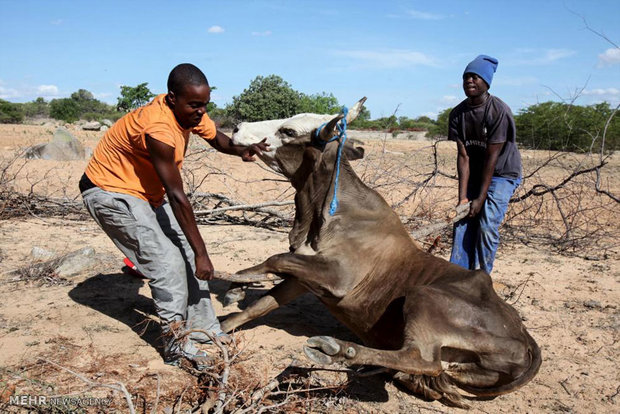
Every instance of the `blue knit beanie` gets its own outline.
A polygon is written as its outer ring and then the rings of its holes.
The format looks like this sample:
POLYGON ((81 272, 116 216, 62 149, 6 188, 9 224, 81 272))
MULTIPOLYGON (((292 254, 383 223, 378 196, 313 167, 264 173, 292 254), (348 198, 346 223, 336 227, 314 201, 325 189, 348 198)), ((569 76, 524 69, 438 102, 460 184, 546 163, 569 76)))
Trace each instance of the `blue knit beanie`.
POLYGON ((498 60, 492 57, 485 55, 478 55, 474 60, 469 63, 465 69, 463 74, 469 73, 473 73, 481 77, 487 84, 490 87, 493 77, 495 71, 498 65, 498 60))

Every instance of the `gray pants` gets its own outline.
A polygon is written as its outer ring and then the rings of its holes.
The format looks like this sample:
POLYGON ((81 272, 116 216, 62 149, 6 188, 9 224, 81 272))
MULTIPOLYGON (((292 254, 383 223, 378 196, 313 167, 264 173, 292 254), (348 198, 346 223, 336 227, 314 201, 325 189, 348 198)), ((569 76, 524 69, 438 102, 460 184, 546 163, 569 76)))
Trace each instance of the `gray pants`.
MULTIPOLYGON (((198 280, 194 275, 195 271, 194 254, 168 203, 155 208, 145 201, 129 195, 111 192, 96 187, 87 190, 82 194, 85 206, 93 218, 125 256, 135 264, 138 270, 148 278, 154 303, 164 328, 172 321, 186 321, 187 329, 203 329, 218 334, 222 332, 211 302, 209 289, 207 281, 198 280)), ((208 341, 205 335, 193 334, 189 337, 202 343, 208 341)))

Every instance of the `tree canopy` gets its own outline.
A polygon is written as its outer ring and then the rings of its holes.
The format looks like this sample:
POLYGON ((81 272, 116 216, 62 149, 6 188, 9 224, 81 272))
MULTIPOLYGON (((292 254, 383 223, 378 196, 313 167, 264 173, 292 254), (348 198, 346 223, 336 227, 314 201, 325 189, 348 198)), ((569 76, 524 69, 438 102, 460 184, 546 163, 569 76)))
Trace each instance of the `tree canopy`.
POLYGON ((280 77, 276 75, 270 75, 266 77, 257 76, 243 92, 238 96, 233 97, 233 103, 227 109, 230 116, 240 121, 260 121, 270 119, 286 118, 298 113, 301 107, 300 96, 299 92, 295 91, 289 84, 280 77))
POLYGON ((520 111, 515 118, 519 143, 525 147, 535 149, 548 149, 581 152, 588 151, 593 144, 600 143, 607 125, 605 148, 610 149, 618 149, 620 145, 620 120, 617 113, 613 118, 610 118, 615 111, 605 102, 588 106, 581 106, 555 102, 546 102, 534 105, 520 111))
POLYGON ((117 110, 123 112, 127 112, 145 105, 155 96, 147 87, 148 83, 144 82, 134 87, 122 85, 121 88, 120 97, 118 97, 117 110))

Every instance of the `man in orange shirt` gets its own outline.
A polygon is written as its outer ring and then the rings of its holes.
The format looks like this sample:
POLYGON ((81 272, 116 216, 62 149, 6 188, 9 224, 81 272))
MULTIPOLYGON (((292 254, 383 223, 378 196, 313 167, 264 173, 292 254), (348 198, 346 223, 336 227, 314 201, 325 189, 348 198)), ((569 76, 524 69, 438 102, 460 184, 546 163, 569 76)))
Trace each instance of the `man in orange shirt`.
POLYGON ((254 155, 270 149, 264 142, 247 147, 233 145, 229 137, 217 130, 213 122, 206 113, 206 107, 210 100, 210 87, 204 74, 193 64, 180 64, 171 71, 168 80, 168 93, 157 96, 152 102, 125 115, 110 128, 98 144, 79 184, 84 202, 90 214, 123 253, 148 280, 164 334, 164 359, 166 363, 177 365, 182 357, 191 360, 200 370, 208 365, 209 357, 196 347, 194 341, 205 343, 210 341, 205 335, 194 333, 189 336, 189 340, 177 340, 169 325, 175 322, 184 322, 186 329, 199 329, 224 336, 212 306, 207 281, 214 277, 214 269, 197 226, 191 205, 184 191, 180 171, 191 132, 198 134, 218 151, 241 157, 243 161, 254 161, 254 155))

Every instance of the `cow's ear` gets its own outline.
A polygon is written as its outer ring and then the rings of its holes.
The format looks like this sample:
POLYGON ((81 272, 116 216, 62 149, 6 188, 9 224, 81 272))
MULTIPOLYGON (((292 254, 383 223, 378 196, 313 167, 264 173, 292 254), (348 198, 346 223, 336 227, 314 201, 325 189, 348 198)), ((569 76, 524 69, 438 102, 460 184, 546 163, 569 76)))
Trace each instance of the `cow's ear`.
POLYGON ((351 160, 355 160, 362 159, 364 156, 364 148, 362 147, 354 147, 351 145, 346 145, 343 149, 347 159, 353 161, 351 160))

